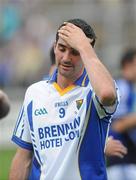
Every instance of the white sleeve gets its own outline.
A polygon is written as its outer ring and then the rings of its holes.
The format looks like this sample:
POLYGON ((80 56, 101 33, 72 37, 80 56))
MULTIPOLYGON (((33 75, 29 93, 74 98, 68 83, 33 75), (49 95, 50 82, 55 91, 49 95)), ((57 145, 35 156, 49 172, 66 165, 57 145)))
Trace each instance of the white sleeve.
POLYGON ((93 93, 93 100, 98 114, 100 118, 101 119, 105 117, 106 116, 113 115, 114 114, 116 110, 120 100, 120 96, 118 88, 116 84, 115 82, 115 85, 117 94, 117 98, 115 103, 111 106, 103 106, 99 101, 94 92, 93 93))
POLYGON ((33 149, 32 146, 30 132, 29 126, 28 122, 26 109, 25 104, 24 102, 24 105, 23 105, 18 117, 14 130, 12 138, 13 143, 14 142, 21 147, 26 149, 31 150, 33 149))

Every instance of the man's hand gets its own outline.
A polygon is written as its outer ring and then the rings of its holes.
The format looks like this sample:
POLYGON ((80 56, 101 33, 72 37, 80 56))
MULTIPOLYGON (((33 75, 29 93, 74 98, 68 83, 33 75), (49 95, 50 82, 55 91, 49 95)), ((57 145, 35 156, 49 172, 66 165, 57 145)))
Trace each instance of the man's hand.
POLYGON ((64 26, 63 26, 58 30, 59 34, 59 37, 63 39, 68 44, 73 48, 79 51, 79 50, 81 47, 82 46, 89 46, 87 45, 91 46, 90 44, 91 40, 88 38, 86 36, 82 30, 83 29, 81 29, 73 24, 72 23, 68 23, 66 22, 64 26))
POLYGON ((112 139, 114 138, 110 136, 107 141, 105 152, 106 156, 116 156, 122 158, 127 154, 127 149, 121 142, 121 141, 114 139, 112 139))

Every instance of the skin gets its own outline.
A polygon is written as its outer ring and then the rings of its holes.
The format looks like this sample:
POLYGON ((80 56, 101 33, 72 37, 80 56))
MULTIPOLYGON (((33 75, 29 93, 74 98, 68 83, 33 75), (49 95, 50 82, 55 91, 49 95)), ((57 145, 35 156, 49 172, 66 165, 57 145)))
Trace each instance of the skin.
POLYGON ((114 139, 112 139, 114 138, 110 136, 109 138, 108 136, 108 140, 107 140, 105 152, 106 156, 115 156, 121 158, 123 158, 127 153, 127 149, 121 142, 121 141, 114 139))
POLYGON ((63 39, 59 38, 59 39, 55 47, 56 65, 58 69, 58 75, 57 82, 62 89, 65 88, 70 85, 73 84, 76 79, 82 74, 84 67, 79 53, 68 45, 63 39), (78 53, 77 54, 77 55, 74 54, 78 53))
POLYGON ((31 151, 20 148, 18 148, 14 158, 13 157, 12 165, 10 171, 9 180, 27 180, 28 178, 29 173, 31 165, 32 158, 33 154, 31 151))

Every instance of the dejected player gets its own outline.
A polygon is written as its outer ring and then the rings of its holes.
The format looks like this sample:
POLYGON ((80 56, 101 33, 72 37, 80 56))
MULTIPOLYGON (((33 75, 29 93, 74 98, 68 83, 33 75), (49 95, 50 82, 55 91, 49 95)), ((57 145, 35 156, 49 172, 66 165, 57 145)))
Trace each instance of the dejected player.
POLYGON ((49 80, 41 81, 32 85, 27 89, 23 105, 22 110, 16 124, 12 140, 20 146, 17 151, 12 163, 10 175, 10 180, 21 180, 25 179, 38 180, 89 180, 105 180, 107 179, 104 154, 105 140, 107 136, 107 130, 112 116, 116 109, 118 103, 117 92, 113 79, 108 71, 98 58, 93 48, 95 43, 96 36, 92 28, 84 21, 80 19, 72 19, 62 24, 56 34, 56 41, 54 45, 54 49, 57 68, 49 80))

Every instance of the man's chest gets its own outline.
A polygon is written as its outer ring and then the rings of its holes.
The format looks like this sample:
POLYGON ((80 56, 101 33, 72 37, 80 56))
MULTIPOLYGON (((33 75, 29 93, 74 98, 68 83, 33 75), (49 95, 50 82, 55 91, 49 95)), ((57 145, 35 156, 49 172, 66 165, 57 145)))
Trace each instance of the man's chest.
POLYGON ((32 112, 33 122, 34 126, 36 124, 37 127, 42 125, 43 126, 56 124, 61 124, 73 122, 73 120, 77 117, 82 115, 86 111, 87 105, 87 99, 85 94, 79 91, 74 93, 68 94, 64 94, 66 95, 61 96, 57 93, 44 94, 40 94, 35 98, 34 96, 33 101, 32 112))
POLYGON ((79 138, 80 136, 81 129, 82 129, 86 114, 87 105, 87 101, 86 96, 81 93, 74 93, 74 95, 57 96, 56 94, 49 94, 46 96, 40 95, 37 97, 33 99, 32 112, 32 121, 35 138, 36 141, 41 150, 44 149, 58 147, 62 146, 66 143, 69 143, 74 140, 79 138))

